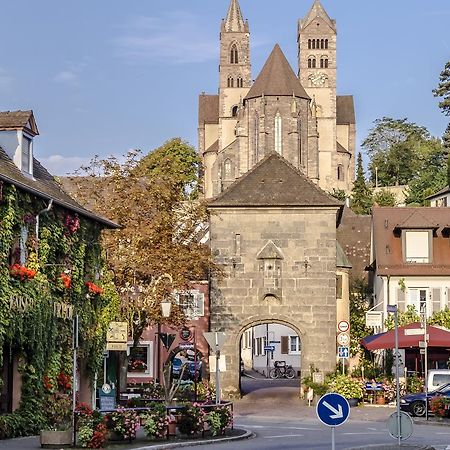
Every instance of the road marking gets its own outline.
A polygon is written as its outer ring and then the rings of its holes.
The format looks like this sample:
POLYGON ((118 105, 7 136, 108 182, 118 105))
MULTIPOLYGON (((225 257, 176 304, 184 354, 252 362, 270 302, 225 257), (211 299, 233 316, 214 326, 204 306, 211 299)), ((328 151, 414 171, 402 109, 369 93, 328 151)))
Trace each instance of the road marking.
POLYGON ((350 435, 359 435, 376 434, 386 434, 385 432, 381 431, 374 431, 370 432, 347 432, 341 433, 339 434, 350 435))
POLYGON ((258 429, 284 429, 301 430, 316 431, 319 429, 317 428, 301 427, 297 427, 277 426, 267 426, 255 425, 245 424, 239 423, 239 426, 245 427, 251 429, 253 428, 258 429))
POLYGON ((370 428, 370 427, 366 429, 373 431, 377 431, 377 429, 375 428, 370 428))
POLYGON ((305 435, 299 434, 289 434, 291 435, 287 435, 269 436, 263 436, 263 438, 268 439, 284 438, 295 437, 302 437, 305 435))

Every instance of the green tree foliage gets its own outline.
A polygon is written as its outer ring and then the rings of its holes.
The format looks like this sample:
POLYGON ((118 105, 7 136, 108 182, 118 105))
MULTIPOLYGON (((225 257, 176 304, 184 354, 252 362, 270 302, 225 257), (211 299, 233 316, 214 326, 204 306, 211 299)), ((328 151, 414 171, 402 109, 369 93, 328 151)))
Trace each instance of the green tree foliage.
POLYGON ((432 325, 437 325, 442 326, 448 329, 450 329, 450 311, 448 307, 445 308, 445 309, 434 313, 428 322, 432 325))
POLYGON ((450 61, 446 63, 444 68, 440 75, 440 81, 437 88, 433 91, 434 97, 440 97, 443 99, 439 103, 439 107, 445 115, 450 116, 450 61))
MULTIPOLYGON (((419 314, 413 305, 408 305, 406 311, 398 313, 398 325, 403 326, 407 325, 411 323, 420 322, 421 319, 419 314)), ((394 320, 394 315, 390 314, 384 321, 385 327, 389 330, 393 330, 395 325, 394 320)))
POLYGON ((340 189, 333 188, 333 189, 329 194, 335 198, 341 201, 345 201, 347 197, 347 195, 345 191, 340 189))
POLYGON ((373 198, 374 204, 379 205, 377 206, 394 207, 396 204, 396 198, 394 194, 393 193, 386 189, 382 189, 380 190, 374 194, 373 198))
POLYGON ((370 307, 369 299, 371 294, 371 291, 366 280, 363 278, 357 278, 350 281, 350 313, 351 335, 351 353, 354 355, 358 353, 360 349, 360 340, 373 333, 373 329, 365 326, 366 313, 370 307))
POLYGON ((353 188, 351 194, 351 209, 357 214, 370 214, 372 206, 373 201, 372 196, 372 192, 365 179, 364 168, 363 169, 362 156, 359 152, 357 162, 357 172, 356 177, 353 188))

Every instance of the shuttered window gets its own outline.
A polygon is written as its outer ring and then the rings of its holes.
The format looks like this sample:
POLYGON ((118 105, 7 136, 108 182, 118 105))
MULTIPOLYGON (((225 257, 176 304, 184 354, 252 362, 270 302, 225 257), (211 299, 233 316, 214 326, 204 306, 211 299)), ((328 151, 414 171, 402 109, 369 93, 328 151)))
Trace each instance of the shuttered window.
POLYGON ((430 316, 435 313, 440 311, 442 307, 441 304, 441 289, 439 288, 433 288, 432 291, 432 305, 430 313, 429 311, 429 316, 430 316))
POLYGON ((405 292, 403 291, 399 288, 397 288, 397 303, 398 311, 400 312, 404 312, 405 310, 405 292))
POLYGON ((289 352, 289 336, 281 336, 281 354, 288 354, 289 352))

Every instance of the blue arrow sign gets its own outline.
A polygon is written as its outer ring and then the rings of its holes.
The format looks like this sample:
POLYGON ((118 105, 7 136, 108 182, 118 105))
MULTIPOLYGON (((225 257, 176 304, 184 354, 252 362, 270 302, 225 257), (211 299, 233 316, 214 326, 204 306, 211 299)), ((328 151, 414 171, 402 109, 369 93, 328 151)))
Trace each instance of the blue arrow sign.
POLYGON ((275 346, 273 345, 268 345, 264 346, 264 351, 275 351, 275 346))
POLYGON ((341 358, 349 358, 349 347, 338 347, 338 357, 341 358))
POLYGON ((329 393, 321 397, 318 402, 316 408, 316 413, 320 421, 326 425, 331 427, 335 427, 343 424, 348 418, 350 414, 350 407, 346 398, 339 394, 335 393, 329 393))

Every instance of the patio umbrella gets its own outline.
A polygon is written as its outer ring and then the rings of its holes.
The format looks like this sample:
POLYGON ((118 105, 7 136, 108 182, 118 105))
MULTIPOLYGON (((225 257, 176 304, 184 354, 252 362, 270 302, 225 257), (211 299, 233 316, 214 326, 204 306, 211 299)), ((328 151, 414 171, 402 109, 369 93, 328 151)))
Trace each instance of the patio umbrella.
MULTIPOLYGON (((399 348, 415 348, 419 347, 419 341, 424 341, 424 332, 420 322, 416 322, 398 328, 399 348), (407 330, 418 330, 416 331, 405 331, 407 330), (411 333, 418 333, 416 334, 409 334, 411 333)), ((395 334, 394 330, 390 330, 390 331, 378 334, 367 336, 361 340, 361 344, 368 350, 385 349, 391 349, 395 348, 395 334)), ((428 344, 429 347, 437 347, 450 348, 450 330, 439 326, 427 325, 427 334, 429 335, 428 344)))

